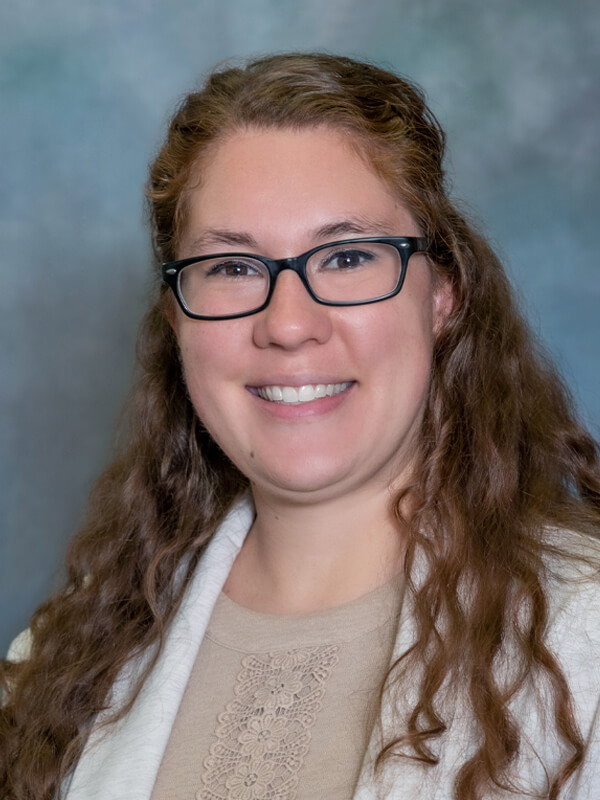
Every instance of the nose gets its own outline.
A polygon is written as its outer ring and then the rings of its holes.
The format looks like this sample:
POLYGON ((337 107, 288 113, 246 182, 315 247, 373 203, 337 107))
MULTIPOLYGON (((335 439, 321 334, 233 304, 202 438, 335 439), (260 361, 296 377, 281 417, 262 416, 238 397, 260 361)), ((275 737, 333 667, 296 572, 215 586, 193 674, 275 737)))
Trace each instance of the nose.
POLYGON ((268 307, 255 316, 254 341, 257 346, 263 348, 275 345, 292 350, 296 349, 309 342, 322 344, 328 340, 332 331, 330 309, 312 299, 298 275, 290 269, 284 269, 278 276, 268 307))

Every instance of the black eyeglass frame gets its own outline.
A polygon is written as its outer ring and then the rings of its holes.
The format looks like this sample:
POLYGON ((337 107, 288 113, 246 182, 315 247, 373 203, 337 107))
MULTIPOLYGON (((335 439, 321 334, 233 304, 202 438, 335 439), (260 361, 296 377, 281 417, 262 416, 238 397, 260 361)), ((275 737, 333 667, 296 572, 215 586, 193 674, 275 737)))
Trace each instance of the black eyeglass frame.
POLYGON ((420 237, 373 237, 355 238, 326 243, 313 248, 298 256, 281 259, 272 259, 251 253, 229 252, 192 257, 171 262, 166 262, 161 265, 162 279, 172 290, 178 303, 185 315, 193 319, 204 320, 224 320, 240 318, 256 314, 267 307, 273 294, 277 278, 282 271, 289 269, 297 274, 311 298, 317 303, 328 306, 352 306, 376 303, 391 298, 400 292, 404 282, 409 259, 415 253, 428 253, 431 245, 428 239, 420 237), (306 269, 308 261, 315 253, 336 246, 362 242, 385 244, 395 247, 400 256, 402 266, 400 276, 394 289, 378 297, 357 301, 332 301, 324 300, 314 293, 307 278, 306 269), (269 288, 264 302, 258 307, 249 311, 227 315, 212 316, 196 314, 187 307, 179 289, 179 276, 182 270, 192 264, 217 258, 251 258, 264 264, 268 270, 270 278, 269 288))

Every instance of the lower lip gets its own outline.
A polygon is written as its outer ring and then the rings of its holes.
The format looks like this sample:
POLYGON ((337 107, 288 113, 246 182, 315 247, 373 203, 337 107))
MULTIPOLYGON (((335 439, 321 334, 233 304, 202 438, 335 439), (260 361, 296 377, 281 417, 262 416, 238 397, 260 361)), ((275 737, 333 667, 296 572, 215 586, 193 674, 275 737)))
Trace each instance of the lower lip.
POLYGON ((259 407, 270 415, 282 420, 288 420, 305 419, 320 416, 331 412, 339 407, 348 397, 355 386, 355 382, 351 382, 349 386, 341 392, 332 396, 328 396, 307 402, 295 404, 286 404, 265 400, 250 390, 250 394, 259 403, 259 407))

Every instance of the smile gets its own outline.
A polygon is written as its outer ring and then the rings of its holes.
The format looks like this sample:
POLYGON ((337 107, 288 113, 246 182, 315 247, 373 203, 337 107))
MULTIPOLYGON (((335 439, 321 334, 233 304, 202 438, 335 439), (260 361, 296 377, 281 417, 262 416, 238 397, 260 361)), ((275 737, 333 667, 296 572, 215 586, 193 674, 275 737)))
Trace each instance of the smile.
POLYGON ((263 386, 256 389, 258 396, 267 401, 283 404, 294 405, 311 402, 317 399, 334 396, 344 391, 350 386, 352 382, 342 382, 344 383, 326 384, 309 384, 295 387, 291 386, 263 386))

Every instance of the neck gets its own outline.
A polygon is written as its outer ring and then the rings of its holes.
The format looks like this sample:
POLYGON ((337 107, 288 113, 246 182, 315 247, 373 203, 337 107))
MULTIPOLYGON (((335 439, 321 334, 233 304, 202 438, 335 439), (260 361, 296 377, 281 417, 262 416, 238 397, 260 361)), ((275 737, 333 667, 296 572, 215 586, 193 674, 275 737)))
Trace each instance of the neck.
POLYGON ((292 503, 285 499, 264 494, 258 487, 252 487, 257 513, 253 526, 235 563, 224 589, 230 598, 241 605, 263 613, 284 614, 308 613, 337 606, 357 598, 382 585, 401 571, 404 551, 404 536, 391 511, 391 497, 387 487, 378 492, 355 492, 340 498, 313 503, 292 503))

